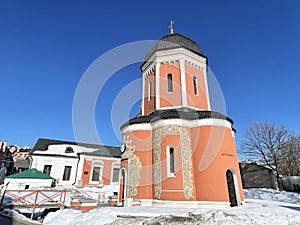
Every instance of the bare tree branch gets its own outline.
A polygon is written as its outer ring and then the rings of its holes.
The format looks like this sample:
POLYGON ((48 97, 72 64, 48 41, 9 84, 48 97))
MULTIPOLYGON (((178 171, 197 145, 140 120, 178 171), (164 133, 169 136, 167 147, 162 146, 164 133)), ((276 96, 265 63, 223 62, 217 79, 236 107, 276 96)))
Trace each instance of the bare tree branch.
POLYGON ((295 147, 295 144, 291 145, 292 134, 286 127, 282 126, 276 126, 272 124, 264 123, 257 123, 246 129, 243 135, 242 140, 240 146, 240 151, 244 157, 246 157, 250 159, 264 162, 267 166, 275 172, 277 179, 279 187, 280 187, 279 182, 280 173, 284 171, 289 171, 289 174, 291 174, 291 168, 281 169, 282 165, 288 166, 289 165, 293 165, 292 159, 296 159, 290 155, 295 147), (287 156, 287 152, 288 148, 290 151, 289 160, 285 163, 287 156))

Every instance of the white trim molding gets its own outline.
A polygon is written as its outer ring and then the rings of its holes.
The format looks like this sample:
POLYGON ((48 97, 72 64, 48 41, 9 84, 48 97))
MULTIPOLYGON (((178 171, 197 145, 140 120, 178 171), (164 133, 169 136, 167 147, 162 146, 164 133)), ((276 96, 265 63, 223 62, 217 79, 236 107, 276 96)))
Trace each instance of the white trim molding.
POLYGON ((115 167, 117 169, 119 169, 119 173, 120 175, 120 170, 121 162, 113 162, 111 168, 111 173, 110 184, 117 184, 119 183, 119 179, 120 179, 118 176, 118 180, 117 182, 113 182, 114 172, 115 167))
POLYGON ((178 48, 158 51, 153 54, 151 58, 148 59, 146 63, 142 66, 142 71, 145 71, 145 74, 147 74, 149 69, 150 71, 156 62, 177 61, 179 57, 180 58, 184 58, 187 61, 194 65, 203 68, 205 64, 206 66, 207 60, 207 59, 192 52, 191 51, 181 47, 178 48))
POLYGON ((156 103, 155 108, 158 109, 160 108, 160 63, 158 62, 156 63, 155 72, 155 105, 156 103))
POLYGON ((209 118, 207 119, 202 119, 187 121, 189 120, 179 119, 174 119, 160 120, 156 122, 152 123, 148 123, 134 124, 123 127, 121 131, 122 131, 123 134, 130 132, 141 130, 152 130, 161 127, 173 125, 186 127, 191 128, 203 126, 218 126, 225 127, 229 129, 232 129, 232 125, 229 121, 222 119, 209 118))
POLYGON ((180 69, 180 73, 181 89, 181 95, 182 99, 181 99, 182 101, 181 102, 182 106, 186 107, 187 105, 187 97, 186 82, 185 65, 185 61, 182 57, 179 61, 180 67, 179 65, 180 69))
POLYGON ((96 161, 92 161, 91 170, 89 180, 89 184, 99 184, 100 181, 101 183, 103 176, 104 166, 104 162, 101 160, 94 160, 96 161), (92 180, 93 176, 94 168, 96 167, 100 167, 99 175, 99 179, 94 181, 92 180))
POLYGON ((206 69, 207 65, 205 65, 204 74, 205 83, 206 91, 207 102, 208 106, 208 110, 212 110, 211 109, 210 99, 208 86, 207 75, 207 67, 206 69))
POLYGON ((121 131, 122 131, 123 135, 124 134, 135 131, 140 130, 152 130, 151 124, 149 123, 144 123, 140 124, 134 124, 123 127, 121 131))
POLYGON ((119 173, 119 184, 123 184, 124 188, 123 189, 124 203, 122 202, 119 201, 121 193, 120 192, 119 190, 118 192, 117 201, 117 205, 120 206, 122 206, 124 204, 124 206, 126 206, 128 205, 125 205, 125 199, 129 199, 127 197, 127 178, 128 180, 127 176, 127 174, 128 176, 127 171, 125 167, 121 167, 119 173), (121 182, 121 179, 123 179, 122 172, 123 170, 124 172, 125 179, 121 182))
POLYGON ((145 98, 145 82, 146 78, 144 77, 143 76, 142 83, 142 115, 144 115, 144 108, 145 102, 144 104, 145 98))

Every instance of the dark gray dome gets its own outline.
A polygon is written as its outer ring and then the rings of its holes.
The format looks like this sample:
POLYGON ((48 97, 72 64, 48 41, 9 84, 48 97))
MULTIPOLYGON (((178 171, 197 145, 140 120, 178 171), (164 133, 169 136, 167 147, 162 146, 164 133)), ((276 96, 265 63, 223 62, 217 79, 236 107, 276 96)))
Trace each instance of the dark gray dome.
POLYGON ((154 53, 158 51, 172 49, 182 47, 195 53, 201 56, 204 56, 201 49, 197 43, 190 39, 180 34, 176 34, 170 34, 162 37, 148 53, 145 58, 145 61, 149 60, 149 59, 154 53))

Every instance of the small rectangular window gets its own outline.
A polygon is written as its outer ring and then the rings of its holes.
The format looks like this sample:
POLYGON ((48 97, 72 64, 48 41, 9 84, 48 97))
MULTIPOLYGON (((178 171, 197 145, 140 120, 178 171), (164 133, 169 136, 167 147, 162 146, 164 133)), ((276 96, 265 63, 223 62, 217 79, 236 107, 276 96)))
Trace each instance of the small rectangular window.
POLYGON ((52 167, 52 165, 44 165, 43 173, 44 173, 50 176, 51 171, 52 167))
POLYGON ((167 82, 168 86, 167 89, 168 87, 168 92, 173 92, 173 87, 172 78, 172 74, 168 74, 167 77, 167 82))
POLYGON ((148 101, 152 100, 151 99, 151 82, 149 82, 148 85, 148 101))
POLYGON ((71 170, 72 167, 70 166, 65 166, 64 170, 63 179, 64 180, 70 180, 71 170))
POLYGON ((194 90, 194 94, 197 95, 198 95, 198 88, 197 79, 194 75, 193 80, 194 90))
POLYGON ((170 167, 170 172, 171 174, 175 174, 175 170, 174 159, 174 148, 172 147, 169 148, 170 156, 170 161, 169 159, 170 167))
POLYGON ((92 176, 92 181, 99 181, 100 179, 100 175, 101 167, 93 167, 92 176))
POLYGON ((166 149, 166 153, 167 169, 167 177, 175 177, 175 150, 173 146, 172 145, 168 145, 166 149))
POLYGON ((112 182, 114 182, 114 183, 119 181, 119 170, 121 169, 117 168, 113 168, 113 175, 112 182))

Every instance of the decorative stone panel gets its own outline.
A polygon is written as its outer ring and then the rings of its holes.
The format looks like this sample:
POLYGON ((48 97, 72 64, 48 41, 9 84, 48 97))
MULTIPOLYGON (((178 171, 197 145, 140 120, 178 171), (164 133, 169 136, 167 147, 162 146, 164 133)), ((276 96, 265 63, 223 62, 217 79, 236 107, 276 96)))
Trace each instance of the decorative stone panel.
POLYGON ((193 177, 192 170, 193 172, 192 158, 192 154, 191 143, 187 129, 179 126, 166 126, 155 130, 154 135, 154 154, 153 152, 154 168, 153 174, 154 180, 154 198, 161 198, 161 136, 169 134, 180 134, 181 145, 182 167, 183 174, 184 196, 187 200, 188 199, 193 197, 194 188, 193 181, 193 177))

